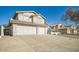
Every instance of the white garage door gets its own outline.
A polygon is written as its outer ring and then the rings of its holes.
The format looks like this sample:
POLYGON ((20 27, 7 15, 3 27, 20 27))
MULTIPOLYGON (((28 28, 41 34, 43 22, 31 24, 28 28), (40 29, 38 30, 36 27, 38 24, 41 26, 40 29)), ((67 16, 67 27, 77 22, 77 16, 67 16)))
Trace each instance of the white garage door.
POLYGON ((32 34, 36 34, 36 27, 24 26, 16 26, 16 35, 21 35, 32 34))
POLYGON ((42 27, 38 28, 37 32, 38 30, 38 34, 45 34, 44 28, 40 28, 42 27))

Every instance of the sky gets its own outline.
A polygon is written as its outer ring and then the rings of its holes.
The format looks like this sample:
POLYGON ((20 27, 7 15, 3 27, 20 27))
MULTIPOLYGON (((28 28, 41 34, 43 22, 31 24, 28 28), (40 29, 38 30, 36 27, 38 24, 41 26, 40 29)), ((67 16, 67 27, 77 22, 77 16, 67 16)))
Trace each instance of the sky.
MULTIPOLYGON (((16 11, 35 11, 40 14, 44 16, 46 18, 45 21, 49 24, 61 24, 59 23, 64 24, 66 24, 66 22, 62 21, 62 18, 68 8, 71 8, 68 6, 0 6, 0 25, 7 24, 9 20, 13 17, 16 11)), ((73 6, 72 8, 78 9, 79 7, 77 6, 73 6)))

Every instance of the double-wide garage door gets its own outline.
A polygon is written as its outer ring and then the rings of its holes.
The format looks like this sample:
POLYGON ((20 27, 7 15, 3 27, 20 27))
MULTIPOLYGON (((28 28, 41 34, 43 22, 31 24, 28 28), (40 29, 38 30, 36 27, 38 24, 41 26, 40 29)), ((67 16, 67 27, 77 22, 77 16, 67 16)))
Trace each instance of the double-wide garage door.
POLYGON ((15 31, 13 31, 17 34, 15 35, 24 35, 28 34, 26 35, 35 34, 45 34, 45 28, 41 27, 37 27, 36 29, 36 27, 28 26, 16 26, 15 31))

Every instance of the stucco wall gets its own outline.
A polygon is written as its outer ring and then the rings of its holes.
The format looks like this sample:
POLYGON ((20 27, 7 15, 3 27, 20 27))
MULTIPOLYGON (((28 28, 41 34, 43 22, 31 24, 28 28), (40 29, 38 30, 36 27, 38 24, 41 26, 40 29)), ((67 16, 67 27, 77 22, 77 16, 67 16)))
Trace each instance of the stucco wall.
POLYGON ((44 24, 44 19, 40 16, 35 16, 33 19, 35 20, 33 22, 37 24, 44 24))

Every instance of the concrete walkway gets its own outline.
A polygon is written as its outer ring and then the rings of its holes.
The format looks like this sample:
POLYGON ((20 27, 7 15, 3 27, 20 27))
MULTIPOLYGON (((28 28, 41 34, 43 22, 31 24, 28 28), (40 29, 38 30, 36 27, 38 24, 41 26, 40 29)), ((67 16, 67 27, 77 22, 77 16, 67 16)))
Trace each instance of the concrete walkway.
POLYGON ((29 52, 77 52, 78 51, 79 53, 79 39, 74 39, 61 36, 53 35, 37 35, 39 36, 31 35, 32 36, 29 35, 27 36, 19 36, 11 37, 7 36, 0 38, 0 51, 6 52, 4 51, 9 52, 10 51, 11 52, 15 51, 20 52, 24 52, 22 51, 29 52))

